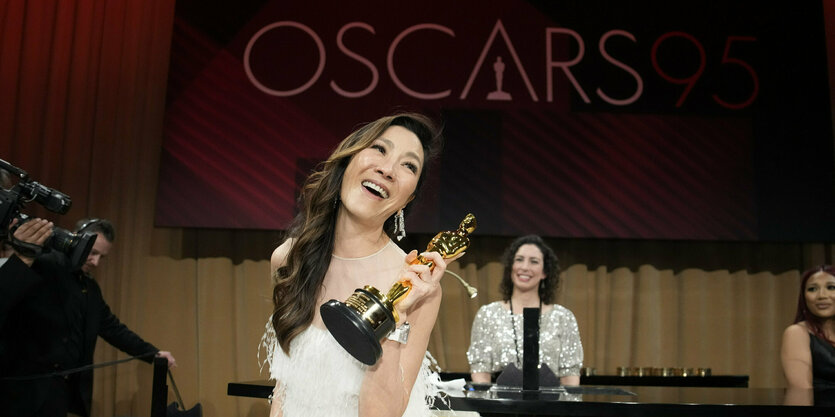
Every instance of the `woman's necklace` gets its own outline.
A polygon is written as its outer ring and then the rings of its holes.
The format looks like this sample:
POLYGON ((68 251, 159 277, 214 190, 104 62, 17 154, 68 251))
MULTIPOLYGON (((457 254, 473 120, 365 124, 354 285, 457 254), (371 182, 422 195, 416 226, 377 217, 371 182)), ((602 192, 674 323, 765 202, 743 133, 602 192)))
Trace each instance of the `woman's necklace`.
MULTIPOLYGON (((512 326, 514 337, 514 343, 515 347, 516 359, 517 366, 522 366, 518 346, 518 336, 517 336, 515 315, 513 314, 513 310, 512 297, 509 301, 509 307, 510 311, 509 311, 511 318, 512 322, 512 326)), ((542 302, 540 299, 539 304, 539 313, 537 326, 539 329, 539 323, 542 312, 542 302)))

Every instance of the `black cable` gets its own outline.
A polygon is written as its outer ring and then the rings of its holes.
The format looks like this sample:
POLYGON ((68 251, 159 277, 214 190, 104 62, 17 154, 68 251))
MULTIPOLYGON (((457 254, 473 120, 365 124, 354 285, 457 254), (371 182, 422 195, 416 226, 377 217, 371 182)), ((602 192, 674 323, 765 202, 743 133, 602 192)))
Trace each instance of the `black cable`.
POLYGON ((46 374, 31 375, 10 377, 1 377, 0 381, 24 381, 42 379, 67 376, 72 374, 95 369, 114 365, 130 361, 136 359, 141 359, 157 355, 155 351, 123 359, 113 361, 87 365, 66 370, 53 372, 46 374))

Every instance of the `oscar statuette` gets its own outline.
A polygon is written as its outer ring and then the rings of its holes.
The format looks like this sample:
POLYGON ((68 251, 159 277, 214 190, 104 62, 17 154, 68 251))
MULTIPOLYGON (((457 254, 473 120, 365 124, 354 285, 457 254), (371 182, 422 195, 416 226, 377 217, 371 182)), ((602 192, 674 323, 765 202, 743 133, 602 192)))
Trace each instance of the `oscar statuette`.
MULTIPOLYGON (((411 281, 402 279, 394 284, 389 290, 387 294, 383 294, 373 286, 368 285, 356 290, 344 303, 333 299, 320 306, 320 312, 327 329, 343 348, 359 361, 367 365, 374 365, 382 354, 381 341, 393 331, 399 319, 398 313, 394 307, 399 301, 405 298, 411 288, 411 281)), ((476 218, 471 214, 467 214, 456 231, 444 231, 437 234, 427 245, 427 252, 436 251, 445 259, 453 257, 465 251, 470 243, 468 236, 476 229, 476 218)), ((431 261, 419 255, 412 264, 421 263, 431 268, 435 265, 431 261)), ((460 282, 465 285, 472 298, 476 291, 459 278, 460 282)))

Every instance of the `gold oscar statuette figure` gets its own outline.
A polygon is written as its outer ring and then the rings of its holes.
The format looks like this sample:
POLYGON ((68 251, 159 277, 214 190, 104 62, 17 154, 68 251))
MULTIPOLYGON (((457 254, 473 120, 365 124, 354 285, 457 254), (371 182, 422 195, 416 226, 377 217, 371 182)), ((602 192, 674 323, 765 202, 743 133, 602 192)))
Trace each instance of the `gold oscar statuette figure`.
MULTIPOLYGON (((394 284, 387 293, 383 294, 373 286, 368 285, 356 290, 344 303, 337 300, 331 300, 320 306, 320 313, 327 328, 344 349, 361 362, 367 365, 374 365, 382 353, 381 341, 393 331, 399 319, 395 306, 399 301, 405 298, 411 288, 411 281, 403 279, 394 284)), ((468 237, 476 228, 475 215, 467 214, 460 224, 457 230, 440 232, 427 244, 427 252, 436 251, 445 259, 451 258, 463 252, 469 247, 470 241, 468 237)), ((419 255, 412 264, 419 263, 433 267, 433 262, 419 255)), ((475 289, 466 284, 461 278, 457 277, 460 282, 465 285, 471 297, 475 295, 475 289)))

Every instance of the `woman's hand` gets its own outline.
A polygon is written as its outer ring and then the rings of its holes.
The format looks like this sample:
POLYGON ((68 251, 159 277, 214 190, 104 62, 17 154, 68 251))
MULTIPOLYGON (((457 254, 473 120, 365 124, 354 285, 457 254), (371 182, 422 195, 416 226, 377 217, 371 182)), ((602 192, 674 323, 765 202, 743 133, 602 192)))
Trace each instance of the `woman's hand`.
POLYGON ((405 320, 406 314, 419 302, 426 297, 436 293, 440 290, 440 280, 444 274, 448 263, 457 259, 464 254, 462 253, 445 260, 439 253, 434 251, 421 253, 421 256, 426 260, 431 261, 434 265, 431 269, 426 265, 419 263, 413 264, 418 256, 417 251, 413 250, 405 257, 405 265, 400 274, 400 281, 409 281, 412 285, 406 297, 395 306, 401 318, 401 322, 405 320))

